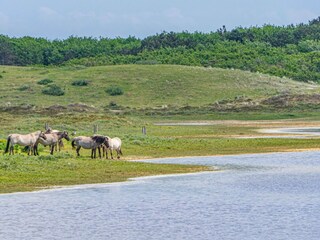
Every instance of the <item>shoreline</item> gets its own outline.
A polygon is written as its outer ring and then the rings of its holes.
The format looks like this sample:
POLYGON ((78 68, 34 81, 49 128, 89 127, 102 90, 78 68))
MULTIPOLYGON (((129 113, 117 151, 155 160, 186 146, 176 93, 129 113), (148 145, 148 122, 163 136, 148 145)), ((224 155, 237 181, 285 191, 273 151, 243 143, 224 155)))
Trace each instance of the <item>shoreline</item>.
POLYGON ((191 175, 196 175, 216 172, 219 170, 211 170, 213 171, 206 170, 208 171, 203 171, 188 173, 163 174, 158 175, 154 175, 139 177, 128 178, 126 181, 99 183, 86 184, 64 185, 50 186, 46 188, 35 188, 38 190, 30 191, 13 192, 9 193, 0 193, 0 198, 1 196, 12 195, 16 195, 33 194, 46 192, 61 191, 71 190, 84 189, 96 188, 115 187, 121 185, 126 185, 137 184, 142 182, 145 180, 161 178, 172 177, 186 176, 191 175))
MULTIPOLYGON (((161 157, 139 156, 130 155, 124 160, 128 162, 128 169, 126 170, 122 167, 120 167, 120 171, 129 171, 127 175, 125 175, 121 178, 109 178, 109 175, 106 175, 99 171, 94 172, 102 177, 102 181, 97 179, 96 182, 94 178, 90 178, 80 181, 64 181, 68 184, 56 185, 53 183, 60 182, 59 179, 49 181, 45 183, 39 181, 35 186, 29 189, 24 187, 29 182, 22 184, 20 188, 16 191, 15 188, 11 188, 4 185, 3 189, 4 191, 0 195, 25 193, 67 189, 71 189, 90 188, 100 186, 110 186, 114 185, 134 182, 138 179, 157 177, 155 178, 162 177, 189 174, 217 171, 214 167, 210 168, 203 165, 194 165, 193 170, 191 164, 189 169, 183 167, 189 165, 187 164, 180 164, 179 161, 172 164, 183 166, 180 170, 174 167, 169 167, 160 171, 141 169, 137 172, 129 170, 130 169, 135 168, 129 163, 140 162, 155 164, 170 164, 172 163, 161 163, 162 158, 163 159, 171 160, 170 159, 195 158, 203 158, 229 156, 260 154, 288 153, 291 152, 303 152, 320 151, 320 148, 313 144, 306 147, 298 148, 299 146, 288 148, 287 149, 283 147, 279 149, 263 149, 266 151, 258 152, 224 153, 209 153, 205 156, 205 152, 201 152, 200 155, 169 156, 161 157)), ((278 134, 286 134, 285 137, 295 138, 292 134, 299 134, 297 137, 301 136, 315 138, 315 135, 320 135, 320 132, 315 131, 313 132, 304 132, 304 130, 318 130, 318 127, 300 127, 292 128, 287 128, 258 129, 258 132, 265 133, 272 133, 276 135, 270 136, 271 138, 284 137, 278 134)), ((68 160, 64 163, 76 168, 79 167, 76 159, 72 159, 70 164, 68 160)), ((118 170, 112 168, 108 170, 111 174, 119 174, 119 167, 118 170)), ((106 167, 103 162, 96 162, 101 167, 106 167)), ((111 163, 109 164, 122 164, 122 161, 111 163)), ((242 136, 238 138, 245 138, 248 136, 242 136)))
MULTIPOLYGON (((52 186, 35 188, 35 190, 27 191, 21 191, 6 193, 0 193, 0 198, 1 196, 14 195, 33 194, 45 192, 57 191, 61 191, 81 189, 97 188, 112 187, 122 185, 129 185, 143 182, 144 180, 161 178, 170 177, 176 177, 188 175, 196 175, 210 173, 220 172, 223 170, 213 167, 207 167, 213 170, 208 170, 196 172, 192 172, 167 174, 162 174, 145 176, 137 177, 131 177, 124 181, 111 182, 99 183, 77 184, 71 185, 54 185, 52 186)), ((299 149, 287 151, 283 151, 258 153, 252 153, 230 154, 222 154, 203 156, 191 156, 169 157, 151 158, 147 159, 129 160, 127 161, 138 162, 142 162, 151 163, 154 161, 169 159, 194 158, 205 158, 216 157, 229 156, 250 155, 273 154, 285 153, 304 152, 316 152, 320 151, 320 147, 316 149, 299 149)), ((158 162, 154 164, 162 164, 158 162)), ((173 163, 176 164, 180 163, 173 163)))

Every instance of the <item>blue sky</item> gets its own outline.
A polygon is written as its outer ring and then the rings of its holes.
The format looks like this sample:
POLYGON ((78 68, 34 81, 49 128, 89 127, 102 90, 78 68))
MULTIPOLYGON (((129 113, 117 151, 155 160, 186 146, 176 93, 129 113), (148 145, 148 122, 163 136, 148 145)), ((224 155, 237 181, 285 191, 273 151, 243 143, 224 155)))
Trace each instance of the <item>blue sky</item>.
POLYGON ((260 26, 266 23, 277 25, 297 24, 302 22, 306 23, 310 20, 320 16, 320 0, 218 0, 183 0, 57 0, 0 0, 0 33, 12 37, 30 36, 35 37, 44 37, 50 39, 64 39, 72 35, 77 36, 108 37, 113 38, 118 36, 122 37, 133 36, 141 38, 165 31, 173 31, 177 32, 186 31, 192 32, 196 31, 205 32, 215 31, 223 25, 230 29, 240 26, 246 27, 253 26, 260 26))

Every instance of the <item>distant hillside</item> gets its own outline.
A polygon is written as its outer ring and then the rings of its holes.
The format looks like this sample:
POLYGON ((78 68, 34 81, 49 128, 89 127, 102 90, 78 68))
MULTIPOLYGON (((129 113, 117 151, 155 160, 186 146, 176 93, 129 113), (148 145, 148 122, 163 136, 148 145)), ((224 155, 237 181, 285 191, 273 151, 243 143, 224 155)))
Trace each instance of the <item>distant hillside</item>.
POLYGON ((238 70, 228 70, 215 68, 193 67, 170 65, 120 65, 118 66, 81 67, 26 67, 0 66, 1 79, 0 106, 3 111, 24 111, 29 112, 46 109, 53 112, 66 111, 90 111, 113 110, 124 110, 131 111, 147 109, 175 109, 207 107, 217 109, 238 105, 243 107, 250 106, 254 107, 264 101, 267 105, 273 104, 272 98, 277 96, 318 93, 320 88, 315 84, 303 83, 284 78, 280 78, 262 74, 238 70))
POLYGON ((128 64, 170 64, 194 66, 207 66, 225 68, 232 68, 265 73, 281 77, 285 76, 299 81, 320 81, 320 17, 305 24, 282 26, 265 25, 261 27, 255 27, 245 28, 239 27, 228 31, 225 26, 212 33, 164 32, 141 40, 134 37, 110 39, 109 38, 71 37, 67 39, 50 41, 46 39, 29 37, 17 38, 10 38, 4 35, 0 35, 0 64, 24 66, 31 65, 73 65, 94 66, 128 64))

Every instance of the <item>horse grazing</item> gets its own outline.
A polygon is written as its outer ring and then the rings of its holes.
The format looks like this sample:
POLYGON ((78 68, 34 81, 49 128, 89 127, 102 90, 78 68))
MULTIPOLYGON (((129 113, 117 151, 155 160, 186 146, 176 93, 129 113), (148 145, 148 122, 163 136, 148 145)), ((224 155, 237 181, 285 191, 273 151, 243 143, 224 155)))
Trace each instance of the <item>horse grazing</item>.
MULTIPOLYGON (((39 139, 44 139, 45 141, 46 137, 45 134, 41 131, 37 131, 32 133, 23 135, 24 134, 10 134, 7 139, 7 143, 6 148, 4 153, 8 153, 9 150, 10 150, 9 154, 12 155, 14 154, 14 145, 17 144, 21 146, 29 147, 28 154, 29 156, 30 154, 30 150, 31 152, 33 148, 34 149, 34 146, 39 139)), ((34 155, 35 155, 35 151, 34 150, 34 155)))
POLYGON ((45 146, 50 146, 50 154, 53 155, 54 148, 61 140, 61 143, 63 138, 65 138, 68 142, 70 139, 68 135, 68 132, 65 131, 61 132, 57 131, 59 132, 47 133, 45 133, 46 139, 39 138, 34 147, 35 155, 39 155, 38 152, 38 144, 40 143, 45 146))
POLYGON ((91 149, 91 158, 96 158, 96 149, 98 149, 99 153, 99 158, 101 158, 101 153, 100 149, 101 145, 104 145, 109 146, 108 142, 106 137, 97 135, 91 137, 81 136, 77 137, 72 140, 72 147, 74 148, 77 146, 76 150, 77 154, 77 156, 80 156, 79 152, 82 146, 85 149, 91 149))
POLYGON ((111 138, 107 136, 106 136, 109 147, 105 145, 103 147, 103 157, 105 152, 106 153, 106 157, 108 160, 108 149, 109 149, 111 157, 112 160, 113 158, 113 151, 114 149, 117 153, 117 158, 120 159, 120 155, 123 155, 121 150, 121 146, 122 142, 120 138, 116 137, 115 138, 111 138))

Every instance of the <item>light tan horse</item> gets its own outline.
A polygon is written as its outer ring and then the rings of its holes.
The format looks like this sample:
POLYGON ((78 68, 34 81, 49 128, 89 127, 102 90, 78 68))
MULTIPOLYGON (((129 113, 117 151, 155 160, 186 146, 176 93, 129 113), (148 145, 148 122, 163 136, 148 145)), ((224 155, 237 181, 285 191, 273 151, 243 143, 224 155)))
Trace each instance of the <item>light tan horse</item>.
POLYGON ((7 143, 6 148, 4 153, 8 153, 8 150, 10 155, 13 154, 14 154, 14 145, 17 144, 21 146, 29 147, 28 155, 30 155, 30 151, 35 148, 33 147, 40 138, 45 139, 47 139, 46 138, 45 134, 41 131, 37 131, 32 133, 23 135, 24 134, 10 134, 7 139, 7 143))
POLYGON ((34 147, 35 155, 39 155, 38 152, 38 145, 39 143, 45 146, 50 146, 50 154, 53 155, 54 148, 64 137, 68 142, 70 139, 68 135, 68 132, 65 131, 61 132, 57 131, 59 132, 47 133, 45 133, 46 139, 39 138, 34 147))
POLYGON ((103 157, 105 153, 108 160, 108 150, 110 151, 111 159, 113 159, 113 150, 115 150, 117 154, 117 158, 120 159, 120 155, 123 155, 121 149, 122 142, 120 138, 116 137, 115 138, 111 138, 107 136, 105 136, 107 139, 109 147, 105 146, 103 146, 103 157))
MULTIPOLYGON (((60 153, 61 148, 65 147, 64 146, 62 139, 60 139, 55 145, 55 151, 58 151, 58 149, 60 153)), ((49 126, 45 132, 46 134, 51 133, 61 133, 63 132, 55 129, 51 129, 49 126)))
POLYGON ((74 148, 76 147, 77 156, 80 156, 79 152, 81 148, 81 147, 85 149, 91 149, 91 158, 96 158, 96 149, 98 149, 99 153, 99 158, 101 158, 101 153, 100 148, 102 144, 109 146, 108 143, 107 138, 103 136, 100 136, 96 135, 91 137, 81 136, 77 137, 72 140, 72 147, 74 148))

